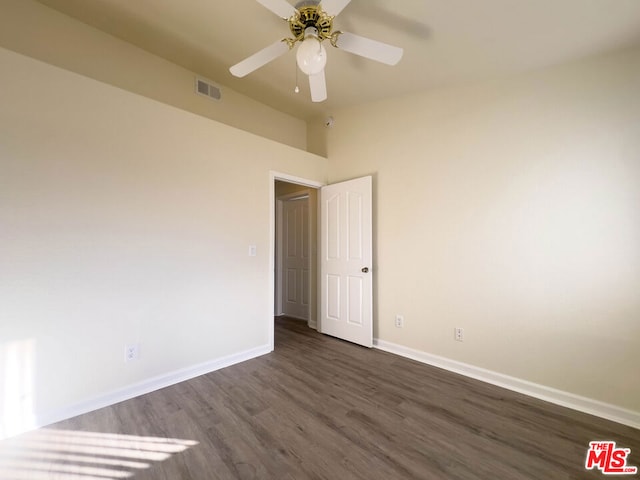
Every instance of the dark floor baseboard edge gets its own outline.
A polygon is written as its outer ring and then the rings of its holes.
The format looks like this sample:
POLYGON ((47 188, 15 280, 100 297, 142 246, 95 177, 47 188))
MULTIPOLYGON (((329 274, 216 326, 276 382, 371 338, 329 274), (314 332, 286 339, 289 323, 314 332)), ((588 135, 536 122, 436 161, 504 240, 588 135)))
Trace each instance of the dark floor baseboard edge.
POLYGON ((381 350, 482 381, 565 407, 593 415, 635 428, 640 429, 640 413, 610 404, 531 382, 468 364, 378 339, 374 339, 374 347, 381 350))
POLYGON ((274 316, 277 317, 289 318, 297 320, 306 322, 309 328, 316 330, 318 329, 318 324, 316 320, 311 318, 307 320, 307 319, 300 317, 290 315, 283 314, 279 314, 274 316))
POLYGON ((220 369, 270 353, 273 349, 269 346, 265 345, 219 358, 164 374, 118 389, 58 410, 35 415, 35 420, 32 425, 26 426, 21 432, 13 432, 10 436, 39 428, 86 413, 146 394, 220 369))

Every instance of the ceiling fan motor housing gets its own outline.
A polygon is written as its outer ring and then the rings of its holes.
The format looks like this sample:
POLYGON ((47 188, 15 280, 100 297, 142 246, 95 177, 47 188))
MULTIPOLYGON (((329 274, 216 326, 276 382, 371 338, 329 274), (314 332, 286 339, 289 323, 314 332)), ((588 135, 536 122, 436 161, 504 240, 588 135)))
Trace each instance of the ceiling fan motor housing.
POLYGON ((296 8, 298 13, 289 20, 290 29, 293 35, 296 40, 303 40, 305 31, 308 27, 315 27, 319 40, 323 40, 331 37, 331 33, 333 28, 333 17, 326 14, 316 2, 304 2, 296 8))

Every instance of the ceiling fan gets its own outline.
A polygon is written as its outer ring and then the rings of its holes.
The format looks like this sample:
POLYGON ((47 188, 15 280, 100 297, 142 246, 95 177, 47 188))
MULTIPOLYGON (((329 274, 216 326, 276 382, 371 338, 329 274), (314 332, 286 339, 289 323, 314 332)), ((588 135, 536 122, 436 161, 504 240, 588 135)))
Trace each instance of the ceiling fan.
POLYGON ((293 38, 285 38, 270 45, 230 68, 230 72, 237 77, 243 77, 272 61, 291 50, 298 43, 296 55, 297 64, 301 71, 308 75, 312 101, 319 102, 326 100, 327 96, 324 68, 327 60, 326 50, 321 42, 328 39, 332 46, 366 58, 390 65, 397 65, 403 54, 403 49, 357 35, 333 29, 333 20, 352 0, 319 0, 301 1, 294 7, 285 0, 255 0, 259 3, 288 22, 293 38))

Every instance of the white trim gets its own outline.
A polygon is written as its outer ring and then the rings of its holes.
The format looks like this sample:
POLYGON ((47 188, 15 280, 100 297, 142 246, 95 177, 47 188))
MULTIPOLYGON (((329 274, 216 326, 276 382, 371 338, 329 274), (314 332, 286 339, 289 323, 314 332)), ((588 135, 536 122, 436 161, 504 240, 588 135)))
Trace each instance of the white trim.
POLYGON ((318 189, 326 185, 326 183, 308 179, 274 171, 270 171, 272 183, 276 180, 284 181, 290 183, 296 184, 304 186, 318 189))
MULTIPOLYGON (((270 353, 273 349, 266 345, 224 357, 157 376, 126 387, 109 392, 94 398, 83 401, 71 406, 42 414, 36 415, 35 424, 30 426, 29 430, 39 428, 121 402, 215 371, 236 364, 270 353)), ((16 435, 23 432, 15 432, 16 435)))
POLYGON ((318 324, 316 320, 310 319, 308 322, 308 327, 315 330, 318 330, 318 324))
POLYGON ((276 231, 276 218, 275 220, 276 210, 275 181, 279 178, 279 174, 270 171, 269 176, 269 246, 268 252, 269 256, 268 294, 269 298, 269 312, 267 313, 268 343, 271 350, 274 350, 274 343, 275 325, 273 320, 275 311, 275 277, 276 273, 275 269, 276 231))
POLYGON ((610 404, 531 382, 468 364, 378 339, 374 339, 374 348, 414 360, 517 392, 565 407, 600 417, 632 427, 640 429, 640 412, 629 410, 610 404))

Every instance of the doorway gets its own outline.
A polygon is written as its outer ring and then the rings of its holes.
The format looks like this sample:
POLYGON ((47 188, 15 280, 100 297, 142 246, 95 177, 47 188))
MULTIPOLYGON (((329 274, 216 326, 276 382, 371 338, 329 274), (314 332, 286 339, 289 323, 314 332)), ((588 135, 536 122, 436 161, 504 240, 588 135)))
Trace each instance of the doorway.
POLYGON ((274 316, 286 316, 305 321, 310 328, 317 328, 317 202, 318 196, 316 188, 280 180, 275 180, 275 243, 274 316))
MULTIPOLYGON (((282 312, 277 307, 277 299, 283 296, 283 274, 277 275, 276 254, 281 248, 276 229, 278 198, 282 200, 309 197, 308 241, 309 247, 309 286, 307 290, 309 319, 306 324, 322 333, 330 335, 368 347, 373 345, 373 292, 372 269, 373 252, 372 243, 372 177, 368 176, 340 182, 327 186, 318 182, 306 180, 288 175, 270 172, 270 268, 269 293, 272 303, 270 314, 269 344, 272 350, 274 346, 273 317, 282 312), (280 189, 282 195, 276 196, 276 189, 280 189), (319 241, 321 230, 323 241, 319 241), (322 244, 322 255, 318 248, 322 244)), ((282 263, 281 272, 287 268, 282 263)))

